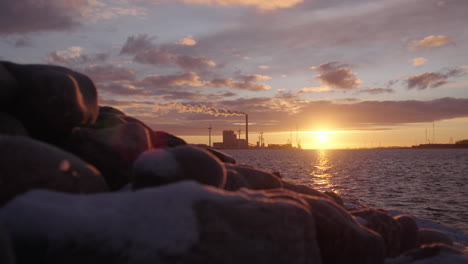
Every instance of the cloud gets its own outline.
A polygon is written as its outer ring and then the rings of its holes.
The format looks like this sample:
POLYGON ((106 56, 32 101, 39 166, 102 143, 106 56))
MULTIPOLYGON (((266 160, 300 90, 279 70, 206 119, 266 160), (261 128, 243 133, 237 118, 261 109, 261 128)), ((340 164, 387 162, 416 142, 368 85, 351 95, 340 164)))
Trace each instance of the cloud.
POLYGON ((147 76, 137 84, 146 87, 164 88, 173 87, 188 86, 195 87, 199 87, 205 84, 199 78, 198 74, 193 72, 188 73, 162 76, 158 75, 151 75, 147 76))
POLYGON ((263 69, 268 69, 271 67, 267 65, 261 65, 256 68, 263 69))
POLYGON ((361 80, 358 79, 353 71, 349 69, 347 64, 340 64, 337 62, 331 62, 323 64, 317 66, 312 67, 310 68, 319 72, 316 77, 319 81, 333 88, 346 89, 351 89, 360 87, 361 80))
POLYGON ((430 35, 421 40, 417 40, 410 42, 409 47, 412 49, 418 49, 420 48, 425 49, 429 49, 437 47, 440 47, 448 45, 454 45, 455 43, 450 37, 442 35, 434 36, 436 35, 430 35))
POLYGON ((393 93, 394 91, 393 89, 389 88, 371 88, 367 89, 364 89, 359 91, 359 93, 377 94, 389 93, 393 93))
POLYGON ((428 60, 426 58, 422 57, 416 57, 418 58, 414 58, 413 61, 413 66, 417 67, 418 66, 424 65, 428 60))
POLYGON ((299 93, 304 93, 321 92, 327 92, 333 90, 329 87, 331 86, 324 85, 323 86, 313 87, 305 87, 301 89, 300 89, 299 93))
POLYGON ((82 13, 89 4, 87 0, 49 0, 45 1, 27 0, 2 0, 0 3, 0 34, 18 34, 45 31, 65 31, 73 29, 81 25, 82 13))
POLYGON ((308 120, 313 115, 319 123, 321 119, 337 124, 342 127, 363 126, 394 125, 413 123, 419 123, 450 119, 468 116, 468 99, 445 98, 428 101, 418 101, 414 100, 402 101, 368 101, 353 103, 340 104, 327 101, 316 101, 310 102, 303 106, 298 117, 299 119, 308 120))
POLYGON ((134 35, 127 37, 127 39, 120 51, 120 55, 125 54, 135 55, 143 51, 149 50, 155 48, 155 43, 154 45, 153 41, 156 37, 150 37, 149 35, 145 34, 141 34, 137 35, 134 35))
MULTIPOLYGON (((100 93, 103 92, 118 95, 133 96, 137 96, 142 95, 146 92, 141 88, 139 88, 135 86, 130 82, 126 81, 112 81, 114 82, 98 83, 96 84, 97 88, 100 93)), ((100 96, 101 98, 106 96, 100 96)))
POLYGON ((408 77, 406 81, 408 89, 414 89, 423 90, 429 88, 436 88, 441 86, 449 82, 449 78, 462 76, 467 74, 467 70, 462 67, 449 70, 445 72, 426 72, 416 75, 412 75, 408 77))
POLYGON ((74 66, 82 64, 104 62, 111 56, 107 53, 97 53, 88 55, 86 54, 82 54, 83 48, 79 46, 72 46, 64 50, 59 50, 49 53, 47 60, 49 64, 57 64, 69 66, 74 66))
POLYGON ((185 70, 192 70, 203 69, 216 66, 215 62, 204 57, 198 56, 193 56, 181 54, 176 54, 160 48, 153 42, 154 38, 144 34, 139 34, 141 35, 129 36, 123 46, 120 52, 121 55, 134 55, 134 60, 139 63, 160 66, 174 64, 185 70))
POLYGON ((92 80, 96 82, 109 81, 117 81, 128 80, 130 81, 135 80, 136 76, 134 71, 122 67, 111 65, 90 65, 85 67, 83 71, 86 74, 90 76, 92 80))
POLYGON ((210 81, 205 84, 209 87, 226 87, 234 89, 254 91, 262 91, 271 89, 271 86, 259 83, 253 83, 262 80, 268 80, 272 78, 264 75, 253 74, 251 75, 237 75, 236 79, 230 78, 217 78, 210 81))
POLYGON ((193 39, 193 36, 189 35, 191 36, 188 36, 177 41, 176 44, 186 46, 193 46, 197 44, 196 40, 193 39))
MULTIPOLYGON (((162 0, 168 2, 176 2, 189 4, 206 5, 216 5, 229 7, 230 6, 251 6, 261 10, 273 10, 283 8, 289 8, 299 4, 305 0, 162 0)), ((147 3, 157 3, 162 1, 160 0, 139 0, 136 2, 147 3)))

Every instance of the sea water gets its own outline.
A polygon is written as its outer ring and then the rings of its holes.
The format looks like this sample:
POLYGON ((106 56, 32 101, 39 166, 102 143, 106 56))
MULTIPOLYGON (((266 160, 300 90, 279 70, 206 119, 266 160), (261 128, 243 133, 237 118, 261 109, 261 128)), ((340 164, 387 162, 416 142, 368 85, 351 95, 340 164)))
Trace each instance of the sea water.
POLYGON ((227 153, 235 157, 238 163, 251 165, 271 172, 275 171, 280 172, 284 179, 307 185, 321 191, 333 191, 342 196, 358 200, 368 205, 388 209, 396 209, 407 212, 413 215, 433 220, 452 227, 468 231, 468 149, 378 149, 322 150, 276 150, 256 149, 254 150, 223 150, 227 153))

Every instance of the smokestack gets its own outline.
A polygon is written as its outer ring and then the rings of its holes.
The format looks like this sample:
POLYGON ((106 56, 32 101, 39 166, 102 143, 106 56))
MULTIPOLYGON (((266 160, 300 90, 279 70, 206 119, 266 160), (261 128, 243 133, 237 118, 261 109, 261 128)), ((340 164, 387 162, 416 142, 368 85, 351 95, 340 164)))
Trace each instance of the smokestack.
POLYGON ((245 128, 246 137, 247 149, 248 147, 249 142, 248 139, 248 114, 244 115, 246 116, 246 130, 245 128))

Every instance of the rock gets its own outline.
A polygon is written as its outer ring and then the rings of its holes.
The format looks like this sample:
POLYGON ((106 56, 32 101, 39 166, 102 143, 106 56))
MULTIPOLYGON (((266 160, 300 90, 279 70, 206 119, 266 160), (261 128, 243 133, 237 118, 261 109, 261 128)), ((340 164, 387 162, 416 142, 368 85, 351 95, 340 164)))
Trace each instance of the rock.
POLYGON ((202 149, 186 145, 167 149, 154 149, 141 154, 134 163, 133 168, 133 184, 134 188, 141 188, 161 185, 184 180, 194 180, 200 183, 211 185, 216 187, 223 188, 226 182, 226 170, 223 164, 218 161, 212 154, 202 149))
POLYGON ((272 174, 263 170, 255 168, 245 165, 240 165, 225 163, 226 168, 230 170, 236 171, 240 176, 244 178, 245 182, 247 182, 249 189, 254 189, 258 190, 263 189, 268 189, 283 188, 282 181, 272 174))
POLYGON ((150 132, 143 126, 137 123, 129 123, 104 129, 82 128, 75 128, 72 133, 67 148, 71 151, 97 167, 102 173, 111 190, 116 190, 121 188, 130 181, 132 173, 132 167, 133 163, 141 153, 150 149, 151 145, 150 132))
POLYGON ((153 131, 151 134, 151 138, 153 143, 153 147, 156 148, 168 148, 180 146, 188 144, 184 141, 184 140, 171 134, 161 131, 153 131))
POLYGON ((277 199, 258 199, 242 193, 226 192, 190 181, 185 181, 156 188, 148 188, 134 192, 112 193, 96 195, 81 196, 45 191, 33 191, 17 198, 0 210, 0 219, 9 230, 16 249, 19 263, 191 263, 321 263, 314 225, 314 219, 307 208, 298 203, 277 199))
POLYGON ((287 190, 295 192, 300 194, 304 194, 321 198, 326 199, 332 200, 332 198, 331 197, 326 195, 319 191, 315 190, 308 186, 294 183, 286 180, 282 180, 283 188, 287 190))
POLYGON ((0 204, 3 204, 18 195, 32 189, 47 189, 73 193, 94 193, 107 191, 107 187, 98 170, 75 156, 51 145, 25 137, 17 136, 0 136, 0 204))
POLYGON ((344 207, 344 203, 341 197, 339 196, 335 193, 331 191, 325 191, 324 194, 328 196, 339 205, 343 207, 344 207))
POLYGON ((125 115, 125 113, 120 110, 110 106, 99 106, 99 114, 103 113, 108 114, 114 114, 121 115, 125 115))
POLYGON ((28 133, 22 123, 14 117, 6 113, 4 113, 0 112, 0 135, 4 135, 21 136, 28 136, 28 133))
POLYGON ((419 229, 419 244, 420 246, 430 244, 436 243, 440 243, 445 244, 451 246, 453 245, 453 240, 446 234, 440 231, 433 229, 419 229))
POLYGON ((4 226, 0 226, 0 263, 5 264, 13 264, 15 263, 15 259, 14 254, 12 243, 8 233, 3 227, 4 226))
POLYGON ((386 248, 385 252, 387 257, 394 257, 400 255, 400 244, 402 235, 401 234, 401 228, 398 222, 394 218, 382 211, 370 208, 361 210, 355 211, 350 212, 353 216, 360 217, 366 220, 365 226, 370 229, 375 231, 381 235, 385 242, 386 248))
POLYGON ((415 221, 411 216, 407 215, 399 215, 395 217, 395 220, 400 224, 401 230, 400 253, 404 253, 405 252, 418 247, 419 245, 419 232, 418 227, 415 221))
POLYGON ((318 197, 301 194, 297 194, 307 202, 314 217, 316 226, 318 242, 323 263, 331 263, 335 264, 342 263, 358 263, 362 264, 366 263, 373 264, 384 263, 385 249, 384 241, 380 235, 371 230, 364 227, 357 223, 349 213, 332 201, 318 197))
POLYGON ((464 256, 462 252, 443 244, 433 244, 431 245, 426 245, 416 249, 411 250, 400 256, 393 259, 389 259, 384 263, 389 264, 447 264, 468 264, 468 257, 464 256))
POLYGON ((227 173, 226 182, 224 189, 227 190, 232 191, 236 191, 242 188, 251 188, 247 181, 246 180, 241 174, 236 171, 232 169, 227 169, 227 173))
POLYGON ((236 164, 236 160, 232 156, 225 153, 217 150, 213 148, 209 147, 205 145, 198 145, 196 146, 201 147, 208 151, 218 158, 221 161, 225 163, 227 163, 236 164))
POLYGON ((2 66, 17 80, 19 89, 14 101, 8 109, 2 109, 12 114, 22 122, 32 137, 54 143, 58 142, 69 134, 72 128, 76 126, 89 124, 94 122, 98 115, 97 96, 97 92, 93 83, 87 76, 64 67, 48 65, 22 65, 3 61, 2 66))
POLYGON ((19 88, 18 83, 14 77, 4 65, 4 63, 8 63, 0 60, 0 111, 8 108, 12 106, 12 102, 14 102, 16 98, 18 93, 20 92, 19 88))

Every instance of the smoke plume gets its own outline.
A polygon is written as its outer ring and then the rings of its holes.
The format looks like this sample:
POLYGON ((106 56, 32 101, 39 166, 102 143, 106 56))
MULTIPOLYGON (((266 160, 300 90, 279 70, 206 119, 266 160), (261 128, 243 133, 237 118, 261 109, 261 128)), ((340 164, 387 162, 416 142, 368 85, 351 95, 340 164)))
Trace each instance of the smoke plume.
POLYGON ((163 104, 163 103, 158 104, 153 107, 153 112, 158 112, 162 114, 167 114, 171 110, 175 110, 181 113, 189 113, 187 112, 209 114, 215 116, 236 116, 245 115, 245 113, 237 111, 222 109, 216 108, 216 107, 199 104, 186 104, 178 103, 172 102, 174 103, 167 103, 163 104))

